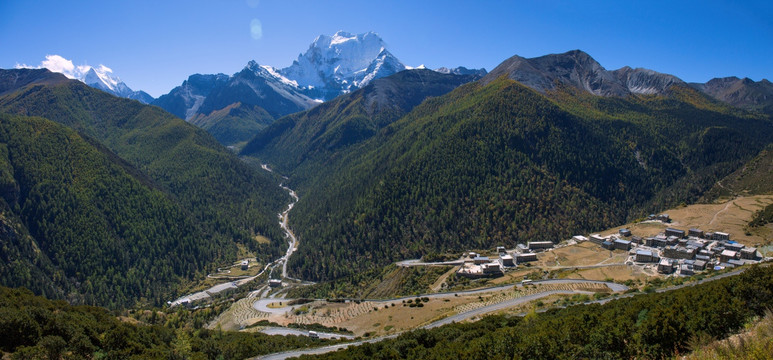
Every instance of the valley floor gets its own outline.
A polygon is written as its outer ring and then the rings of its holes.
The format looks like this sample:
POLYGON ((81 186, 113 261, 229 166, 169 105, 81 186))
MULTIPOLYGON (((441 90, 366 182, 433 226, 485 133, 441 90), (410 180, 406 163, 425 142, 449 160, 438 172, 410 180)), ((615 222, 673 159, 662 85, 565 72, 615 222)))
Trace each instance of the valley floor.
MULTIPOLYGON (((337 300, 313 299, 299 300, 280 298, 291 288, 302 284, 286 280, 283 289, 273 290, 267 287, 239 301, 208 325, 212 329, 276 332, 277 326, 284 327, 291 325, 306 327, 306 330, 286 330, 293 334, 309 334, 308 329, 318 326, 334 330, 324 336, 346 338, 353 336, 376 337, 390 336, 414 329, 435 327, 454 321, 473 320, 483 315, 503 312, 517 314, 554 306, 562 306, 598 299, 616 297, 630 286, 640 288, 653 284, 664 286, 684 283, 684 278, 664 281, 664 277, 653 270, 627 264, 628 252, 621 250, 610 251, 590 242, 573 243, 569 242, 538 254, 538 261, 507 272, 500 278, 475 280, 465 284, 449 284, 448 280, 459 267, 451 263, 442 264, 449 270, 430 273, 434 276, 424 295, 367 300, 337 300), (533 284, 519 284, 526 277, 537 279, 551 278, 560 280, 538 280, 533 284), (344 329, 351 332, 345 334, 338 331, 344 329)), ((606 230, 602 234, 616 233, 619 228, 629 228, 637 235, 646 236, 657 234, 669 226, 684 228, 696 227, 709 231, 724 231, 733 234, 733 239, 750 246, 760 246, 770 242, 770 230, 758 229, 749 232, 746 226, 755 212, 773 202, 773 195, 734 198, 724 203, 694 205, 668 210, 673 223, 649 222, 637 222, 606 230)), ((399 267, 432 265, 411 261, 400 262, 399 267)))

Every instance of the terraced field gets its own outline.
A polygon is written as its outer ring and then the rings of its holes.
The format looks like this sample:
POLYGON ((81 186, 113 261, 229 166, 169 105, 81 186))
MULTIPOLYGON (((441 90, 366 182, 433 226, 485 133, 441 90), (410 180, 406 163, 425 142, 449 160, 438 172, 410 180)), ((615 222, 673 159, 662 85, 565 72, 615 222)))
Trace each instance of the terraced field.
POLYGON ((247 297, 236 301, 227 311, 222 313, 206 326, 210 329, 215 329, 219 323, 222 330, 239 330, 258 321, 268 319, 270 314, 256 310, 253 306, 253 304, 256 299, 256 292, 247 297))

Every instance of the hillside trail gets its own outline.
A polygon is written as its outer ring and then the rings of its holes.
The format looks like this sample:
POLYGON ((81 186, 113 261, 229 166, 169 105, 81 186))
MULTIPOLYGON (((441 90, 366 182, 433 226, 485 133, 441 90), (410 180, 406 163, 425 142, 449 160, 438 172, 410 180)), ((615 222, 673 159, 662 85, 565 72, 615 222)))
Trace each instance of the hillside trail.
POLYGON ((716 213, 714 215, 709 223, 709 225, 713 224, 716 220, 718 216, 722 213, 726 212, 730 206, 731 205, 735 204, 735 200, 728 202, 723 209, 722 209, 716 213))

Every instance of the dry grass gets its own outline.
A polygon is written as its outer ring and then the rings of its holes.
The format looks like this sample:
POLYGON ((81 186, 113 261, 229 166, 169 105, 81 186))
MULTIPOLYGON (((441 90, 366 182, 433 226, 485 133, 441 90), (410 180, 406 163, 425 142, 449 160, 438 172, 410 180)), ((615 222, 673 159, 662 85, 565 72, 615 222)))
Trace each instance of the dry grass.
POLYGON ((601 232, 605 235, 616 234, 620 228, 630 228, 634 235, 643 236, 651 236, 663 231, 667 227, 673 227, 686 230, 692 228, 697 228, 707 231, 720 231, 730 233, 733 240, 748 246, 755 246, 768 242, 771 238, 771 228, 754 231, 749 235, 745 234, 747 225, 755 213, 773 202, 773 195, 755 195, 757 196, 739 197, 719 204, 696 204, 664 211, 672 218, 672 224, 665 224, 658 222, 645 222, 628 224, 601 232))
POLYGON ((270 239, 264 236, 260 235, 255 235, 253 238, 255 241, 261 244, 268 244, 270 243, 270 239))
POLYGON ((443 274, 431 285, 430 286, 430 290, 433 292, 439 292, 442 288, 442 286, 445 282, 448 277, 452 274, 459 270, 460 266, 455 266, 450 268, 447 272, 443 274))
POLYGON ((584 242, 573 246, 569 246, 557 249, 538 255, 539 260, 538 265, 555 266, 581 266, 594 265, 606 260, 609 258, 609 251, 604 249, 597 245, 589 242, 584 242), (548 261, 543 262, 543 259, 548 261))
POLYGON ((618 265, 614 266, 586 269, 579 269, 572 271, 566 275, 566 278, 571 279, 579 279, 602 280, 612 279, 614 281, 621 281, 641 279, 647 279, 647 275, 632 267, 627 265, 618 265))

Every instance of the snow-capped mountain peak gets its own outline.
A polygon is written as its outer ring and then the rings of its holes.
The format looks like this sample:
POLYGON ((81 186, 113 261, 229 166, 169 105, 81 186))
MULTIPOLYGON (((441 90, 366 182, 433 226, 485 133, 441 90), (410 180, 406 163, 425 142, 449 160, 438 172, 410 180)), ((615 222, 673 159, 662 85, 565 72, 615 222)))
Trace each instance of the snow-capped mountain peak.
POLYGON ((88 65, 81 65, 75 66, 72 61, 61 56, 57 55, 47 55, 45 60, 38 66, 33 66, 17 64, 16 68, 46 68, 51 71, 61 73, 69 78, 78 80, 90 86, 112 94, 118 96, 134 99, 145 103, 149 103, 154 100, 150 95, 142 91, 134 91, 127 86, 118 76, 114 75, 112 69, 102 64, 96 67, 88 65))
POLYGON ((294 80, 300 88, 310 89, 326 89, 325 94, 320 94, 323 98, 328 99, 363 86, 375 78, 386 76, 405 69, 405 65, 387 51, 385 43, 378 34, 371 32, 355 35, 342 31, 338 31, 332 36, 320 35, 312 43, 307 51, 299 56, 297 60, 290 66, 277 72, 285 78, 294 80))
POLYGON ((132 92, 130 88, 116 76, 112 74, 112 70, 106 66, 100 65, 96 68, 86 65, 81 68, 87 69, 84 73, 76 77, 78 79, 90 86, 101 89, 104 91, 110 92, 119 96, 125 96, 132 92))

